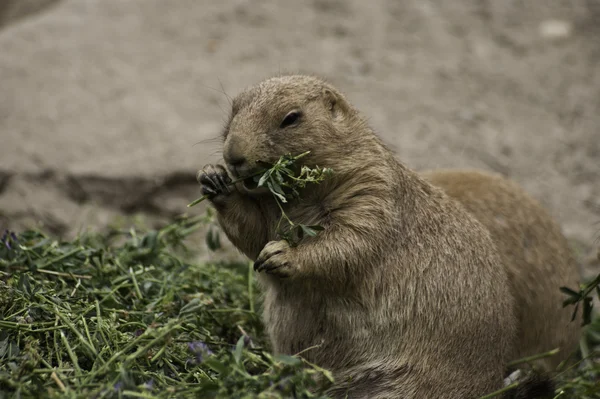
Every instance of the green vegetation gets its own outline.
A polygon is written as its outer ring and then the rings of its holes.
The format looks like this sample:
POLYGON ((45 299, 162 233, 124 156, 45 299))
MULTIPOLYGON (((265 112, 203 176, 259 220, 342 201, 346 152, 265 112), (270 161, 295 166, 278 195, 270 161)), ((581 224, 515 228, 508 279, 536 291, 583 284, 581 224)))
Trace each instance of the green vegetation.
POLYGON ((192 254, 184 242, 188 235, 212 220, 207 217, 183 218, 160 230, 145 232, 112 230, 105 235, 86 234, 69 243, 55 240, 38 231, 28 231, 18 234, 10 233, 4 237, 0 253, 0 397, 99 398, 161 398, 184 397, 221 398, 281 398, 285 397, 318 398, 329 380, 329 373, 307 363, 297 357, 273 356, 269 353, 259 316, 260 306, 254 294, 257 290, 250 265, 245 263, 210 263, 196 264, 190 261, 192 254))
MULTIPOLYGON (((580 342, 579 355, 580 360, 575 366, 559 371, 557 378, 562 385, 557 391, 557 398, 600 398, 600 317, 593 318, 592 315, 594 294, 600 301, 600 274, 592 280, 579 286, 577 291, 566 287, 560 287, 561 291, 567 295, 562 306, 574 306, 572 322, 577 322, 577 316, 580 308, 582 308, 581 317, 584 328, 580 342)), ((597 255, 600 261, 600 250, 597 255)))

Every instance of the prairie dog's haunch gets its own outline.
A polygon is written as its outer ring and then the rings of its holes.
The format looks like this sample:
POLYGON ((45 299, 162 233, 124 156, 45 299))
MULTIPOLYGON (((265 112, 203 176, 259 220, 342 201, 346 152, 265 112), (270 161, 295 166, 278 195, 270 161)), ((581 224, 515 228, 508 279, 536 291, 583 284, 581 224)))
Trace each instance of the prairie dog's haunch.
POLYGON ((502 387, 507 362, 517 353, 527 353, 545 344, 571 345, 576 327, 561 334, 547 330, 547 325, 518 324, 525 314, 542 313, 536 319, 562 320, 569 309, 561 310, 554 292, 545 292, 539 300, 528 297, 529 291, 510 290, 530 283, 529 276, 543 279, 543 288, 558 291, 559 285, 576 283, 565 242, 548 217, 515 188, 487 175, 431 174, 425 179, 398 162, 355 109, 335 87, 315 77, 295 75, 270 78, 236 95, 223 137, 225 166, 206 165, 199 178, 218 214, 218 221, 233 245, 260 265, 259 280, 265 292, 264 321, 275 351, 292 355, 315 345, 321 346, 302 353, 308 360, 333 371, 337 383, 330 393, 333 398, 370 398, 476 398, 502 387), (242 181, 229 188, 226 183, 257 170, 255 161, 275 162, 281 154, 298 154, 311 151, 302 161, 305 165, 333 168, 334 176, 305 190, 302 200, 284 204, 287 215, 295 222, 326 227, 317 236, 304 238, 296 248, 276 239, 276 228, 281 212, 270 194, 242 181), (469 189, 460 194, 461 179, 469 182, 477 176, 483 191, 492 190, 503 199, 480 206, 470 200, 469 189), (507 226, 498 231, 487 220, 522 211, 532 215, 521 222, 506 217, 507 226), (538 263, 548 261, 542 253, 547 250, 553 265, 538 263), (513 236, 526 233, 527 243, 513 236), (518 307, 514 292, 520 293, 518 307), (543 297, 551 302, 544 306, 543 297))
POLYGON ((575 350, 580 337, 581 327, 579 320, 571 321, 573 308, 563 308, 562 303, 565 297, 558 289, 562 286, 577 287, 580 279, 578 267, 566 239, 562 234, 559 227, 539 204, 525 193, 518 185, 500 176, 471 170, 424 171, 423 176, 433 184, 444 189, 448 195, 460 201, 466 209, 487 227, 500 254, 503 266, 507 272, 512 293, 517 302, 515 311, 518 319, 518 334, 512 358, 518 359, 560 348, 560 352, 556 355, 536 362, 547 371, 553 370, 575 350))

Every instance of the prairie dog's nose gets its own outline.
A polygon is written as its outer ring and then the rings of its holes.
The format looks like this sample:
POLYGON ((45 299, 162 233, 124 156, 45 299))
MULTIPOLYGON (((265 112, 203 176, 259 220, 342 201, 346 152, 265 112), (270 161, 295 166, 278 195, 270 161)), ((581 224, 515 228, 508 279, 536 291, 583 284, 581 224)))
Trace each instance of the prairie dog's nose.
POLYGON ((239 166, 245 163, 246 161, 245 157, 244 157, 240 154, 234 154, 227 157, 226 162, 232 166, 239 166))
POLYGON ((238 167, 246 163, 246 159, 243 153, 242 148, 242 144, 239 139, 235 138, 231 138, 227 144, 224 149, 224 159, 226 163, 232 167, 238 167))

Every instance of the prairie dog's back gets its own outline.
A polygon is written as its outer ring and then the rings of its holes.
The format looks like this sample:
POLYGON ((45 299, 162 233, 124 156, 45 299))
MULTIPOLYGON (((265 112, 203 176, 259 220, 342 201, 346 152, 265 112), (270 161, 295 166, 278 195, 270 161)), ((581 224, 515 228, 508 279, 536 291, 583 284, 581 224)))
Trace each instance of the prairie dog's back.
POLYGON ((516 184, 498 175, 468 170, 439 170, 424 172, 420 174, 433 184, 445 190, 448 195, 456 199, 488 229, 498 249, 509 278, 512 292, 516 300, 516 314, 518 318, 518 338, 513 360, 559 348, 560 354, 542 361, 540 365, 553 369, 575 350, 580 334, 580 325, 576 320, 571 322, 572 309, 562 307, 563 296, 559 290, 561 286, 577 287, 580 279, 578 268, 566 240, 559 227, 545 210, 516 184))

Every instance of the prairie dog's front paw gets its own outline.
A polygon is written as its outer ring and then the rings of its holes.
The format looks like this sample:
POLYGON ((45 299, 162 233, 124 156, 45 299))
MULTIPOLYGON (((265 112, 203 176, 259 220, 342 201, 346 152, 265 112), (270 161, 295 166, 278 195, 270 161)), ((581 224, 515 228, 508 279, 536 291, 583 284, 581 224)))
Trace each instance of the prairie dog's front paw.
POLYGON ((198 172, 197 177, 198 182, 202 185, 201 192, 211 200, 213 200, 220 196, 227 196, 232 192, 229 186, 231 180, 225 168, 220 165, 206 165, 202 170, 198 172))
POLYGON ((254 270, 258 272, 263 272, 282 278, 286 278, 291 276, 297 272, 297 265, 293 264, 290 258, 290 253, 291 249, 289 243, 284 240, 279 241, 271 241, 267 243, 260 253, 254 265, 254 270))

